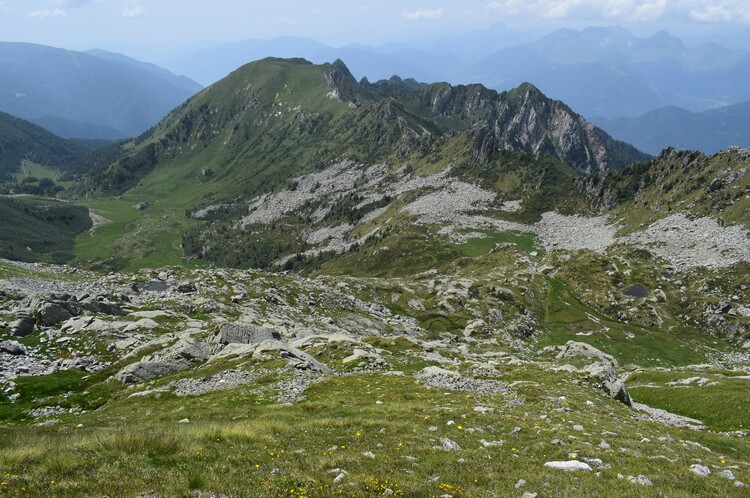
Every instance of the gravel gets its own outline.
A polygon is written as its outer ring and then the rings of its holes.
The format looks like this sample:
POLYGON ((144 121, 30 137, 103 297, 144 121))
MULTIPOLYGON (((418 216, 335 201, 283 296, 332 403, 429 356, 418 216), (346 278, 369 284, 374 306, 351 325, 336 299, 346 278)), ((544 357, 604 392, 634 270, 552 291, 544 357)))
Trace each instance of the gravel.
POLYGON ((633 245, 646 248, 657 256, 670 262, 676 270, 684 270, 695 267, 702 266, 712 269, 724 268, 742 261, 750 261, 750 242, 747 230, 737 225, 722 227, 714 218, 706 217, 691 219, 683 212, 671 215, 656 222, 643 231, 623 237, 620 241, 633 245))

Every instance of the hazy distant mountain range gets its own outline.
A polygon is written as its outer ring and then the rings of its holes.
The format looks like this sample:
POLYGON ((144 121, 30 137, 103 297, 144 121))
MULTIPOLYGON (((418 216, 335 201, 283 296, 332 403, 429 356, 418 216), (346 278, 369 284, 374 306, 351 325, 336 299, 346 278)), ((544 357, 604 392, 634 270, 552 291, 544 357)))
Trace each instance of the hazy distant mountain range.
POLYGON ((708 44, 692 48, 664 31, 647 38, 637 38, 621 27, 588 28, 581 31, 559 30, 537 40, 499 24, 488 29, 438 38, 411 46, 399 42, 376 47, 356 44, 335 48, 308 38, 284 37, 271 40, 249 40, 203 48, 162 61, 170 70, 99 49, 82 53, 28 44, 0 43, 0 110, 29 120, 63 137, 113 139, 140 134, 202 87, 219 80, 243 64, 267 57, 303 57, 317 64, 342 59, 355 77, 375 81, 396 75, 428 83, 444 81, 454 84, 481 83, 502 92, 528 81, 550 97, 565 102, 573 110, 600 125, 616 138, 631 142, 651 154, 668 145, 711 152, 729 145, 750 145, 743 108, 735 105, 750 101, 750 53, 708 44), (726 111, 703 112, 727 107, 726 111))
POLYGON ((126 57, 101 51, 83 53, 25 43, 0 43, 0 110, 36 123, 61 136, 73 138, 117 138, 137 135, 148 129, 173 108, 201 89, 201 85, 185 77, 177 76, 164 69, 126 57))
POLYGON ((673 105, 694 111, 700 111, 750 100, 750 87, 746 83, 750 77, 750 53, 730 50, 715 44, 706 44, 696 48, 688 48, 678 39, 663 31, 644 39, 635 37, 622 28, 589 28, 582 31, 559 30, 531 44, 503 49, 473 66, 475 76, 484 83, 493 87, 513 86, 521 81, 530 81, 551 97, 563 100, 585 116, 635 116, 659 107, 673 105))
POLYGON ((623 117, 611 119, 596 118, 592 121, 617 138, 634 145, 643 151, 654 155, 669 145, 679 149, 699 150, 709 155, 733 145, 747 146, 750 142, 750 101, 707 111, 696 113, 672 106, 656 109, 637 117, 623 117))

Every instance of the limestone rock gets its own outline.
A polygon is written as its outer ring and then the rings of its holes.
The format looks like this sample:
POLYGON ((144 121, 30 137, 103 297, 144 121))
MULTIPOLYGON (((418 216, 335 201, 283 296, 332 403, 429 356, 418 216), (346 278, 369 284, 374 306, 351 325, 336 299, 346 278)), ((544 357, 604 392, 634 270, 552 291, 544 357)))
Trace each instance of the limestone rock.
POLYGON ((257 359, 261 359, 265 353, 277 353, 282 358, 295 368, 303 370, 312 370, 327 374, 333 372, 330 368, 303 351, 292 346, 279 341, 271 340, 267 340, 258 345, 253 354, 253 358, 257 359))
POLYGON ((460 451, 461 449, 460 445, 454 441, 448 438, 440 438, 440 446, 434 446, 435 449, 440 449, 444 451, 460 451))
POLYGON ((638 475, 640 476, 630 476, 627 478, 629 482, 639 485, 648 487, 652 487, 653 483, 647 477, 643 475, 638 475))
POLYGON ((24 315, 18 312, 18 319, 15 320, 9 323, 9 327, 13 336, 18 337, 25 337, 29 335, 33 332, 36 321, 33 317, 29 315, 24 315))
POLYGON ((23 356, 27 354, 25 347, 21 344, 16 341, 8 340, 0 341, 0 352, 4 352, 16 356, 23 356))
POLYGON ((589 465, 584 462, 579 461, 575 460, 569 461, 550 461, 545 463, 544 466, 555 469, 567 471, 592 471, 592 469, 589 465))
POLYGON ((115 379, 126 384, 136 383, 190 368, 200 363, 207 361, 211 352, 211 348, 208 344, 197 340, 186 333, 181 335, 177 342, 172 346, 163 350, 160 354, 147 357, 122 369, 115 375, 115 379))
POLYGON ((612 356, 588 344, 574 341, 568 341, 565 346, 559 347, 559 352, 556 357, 557 360, 568 359, 589 359, 609 363, 615 367, 619 366, 617 360, 612 356))
POLYGON ((711 474, 711 470, 707 467, 699 464, 692 464, 690 467, 690 471, 694 473, 694 474, 698 476, 705 477, 709 476, 711 474))
POLYGON ((727 469, 719 472, 718 471, 717 475, 726 479, 734 481, 736 478, 733 473, 732 471, 727 469))
POLYGON ((628 406, 632 406, 632 401, 625 385, 618 377, 612 364, 607 362, 597 362, 586 366, 582 371, 586 372, 589 376, 599 381, 602 387, 608 395, 628 406))
POLYGON ((239 343, 240 344, 259 344, 268 341, 280 340, 281 336, 277 331, 269 327, 260 327, 253 324, 245 323, 231 323, 223 325, 219 333, 215 338, 215 341, 221 344, 239 343))
POLYGON ((42 325, 47 326, 54 326, 67 320, 73 317, 73 314, 60 304, 51 302, 47 302, 42 305, 37 312, 42 325))
POLYGON ((125 384, 131 384, 143 382, 154 378, 190 368, 191 364, 187 361, 171 361, 160 359, 157 357, 149 357, 121 369, 115 376, 116 379, 125 384))

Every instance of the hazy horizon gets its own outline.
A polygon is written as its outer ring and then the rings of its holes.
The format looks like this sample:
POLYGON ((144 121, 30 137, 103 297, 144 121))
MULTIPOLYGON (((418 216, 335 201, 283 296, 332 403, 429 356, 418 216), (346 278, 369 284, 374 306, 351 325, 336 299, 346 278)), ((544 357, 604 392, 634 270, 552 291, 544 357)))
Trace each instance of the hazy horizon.
POLYGON ((590 26, 622 26, 638 37, 647 37, 663 29, 692 45, 713 41, 737 49, 750 49, 750 1, 730 0, 715 2, 696 0, 678 2, 666 0, 536 0, 523 2, 518 0, 452 2, 428 1, 396 2, 392 0, 349 2, 341 0, 322 0, 299 7, 299 3, 286 0, 259 4, 230 0, 221 1, 221 7, 197 0, 0 0, 0 24, 3 41, 35 43, 74 50, 101 49, 119 52, 148 61, 160 63, 170 56, 202 47, 251 39, 270 39, 287 36, 308 37, 334 47, 358 43, 375 46, 397 43, 419 45, 444 36, 488 29, 501 23, 508 29, 508 43, 524 39, 528 41, 560 28, 581 29, 590 26))

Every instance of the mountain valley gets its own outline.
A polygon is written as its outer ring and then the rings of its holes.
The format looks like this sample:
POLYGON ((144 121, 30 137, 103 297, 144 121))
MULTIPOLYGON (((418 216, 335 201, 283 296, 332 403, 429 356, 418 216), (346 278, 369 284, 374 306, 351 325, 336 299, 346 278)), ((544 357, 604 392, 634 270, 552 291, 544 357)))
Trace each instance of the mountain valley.
POLYGON ((94 151, 8 118, 18 152, 9 163, 0 206, 4 234, 0 282, 0 496, 621 496, 746 496, 750 478, 750 239, 750 150, 734 146, 711 155, 668 147, 652 156, 618 140, 527 82, 502 93, 479 85, 422 84, 412 79, 356 80, 343 61, 315 65, 303 59, 266 58, 241 67, 172 110, 149 130, 94 151), (21 192, 48 184, 30 173, 56 175, 58 192, 21 192), (48 146, 71 151, 71 166, 40 153, 48 146))

